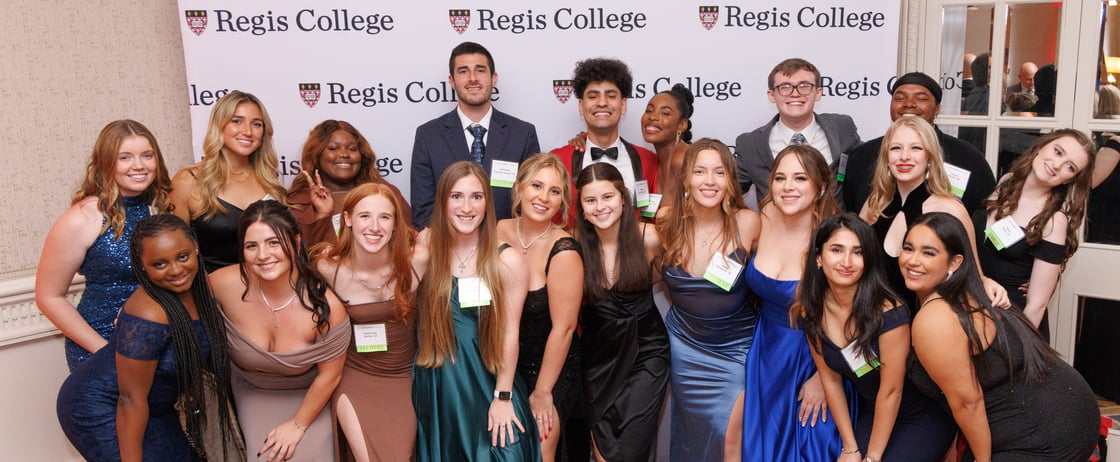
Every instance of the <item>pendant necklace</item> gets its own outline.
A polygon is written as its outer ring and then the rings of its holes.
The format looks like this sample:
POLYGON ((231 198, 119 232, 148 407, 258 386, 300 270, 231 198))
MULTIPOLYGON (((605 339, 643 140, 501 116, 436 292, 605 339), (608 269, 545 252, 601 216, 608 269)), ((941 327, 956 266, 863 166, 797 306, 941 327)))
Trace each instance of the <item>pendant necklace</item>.
POLYGON ((516 223, 516 231, 518 242, 522 250, 523 254, 527 254, 528 249, 538 240, 546 234, 552 229, 552 225, 550 224, 546 226, 545 230, 531 240, 527 245, 522 241, 520 229, 521 218, 519 217, 516 223))
MULTIPOLYGON (((371 287, 369 282, 365 278, 358 276, 359 282, 365 287, 373 290, 380 293, 383 288, 390 278, 392 274, 388 275, 382 276, 382 282, 373 287, 371 287)), ((358 274, 355 270, 354 274, 357 275, 358 274)), ((376 275, 376 272, 372 273, 376 275)))
POLYGON ((460 275, 464 274, 466 269, 466 261, 470 259, 473 256, 477 249, 477 246, 473 246, 471 250, 466 257, 460 258, 457 253, 453 252, 453 254, 459 262, 458 266, 460 271, 460 275))
POLYGON ((707 247, 709 242, 715 233, 716 231, 720 229, 720 225, 716 225, 708 234, 707 237, 703 239, 700 243, 702 247, 707 247))
POLYGON ((272 307, 270 302, 263 292, 263 288, 258 287, 258 291, 261 297, 267 308, 271 309, 274 327, 274 328, 278 328, 278 322, 275 313, 286 308, 296 299, 297 293, 294 292, 290 298, 286 302, 281 305, 277 307, 272 307))

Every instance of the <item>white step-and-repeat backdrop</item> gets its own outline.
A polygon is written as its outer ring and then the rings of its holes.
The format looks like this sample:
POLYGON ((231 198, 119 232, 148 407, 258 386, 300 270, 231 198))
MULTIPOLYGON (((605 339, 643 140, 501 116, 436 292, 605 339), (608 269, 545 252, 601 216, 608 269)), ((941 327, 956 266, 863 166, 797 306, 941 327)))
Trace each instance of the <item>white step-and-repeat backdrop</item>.
POLYGON ((211 105, 228 90, 239 89, 260 96, 273 120, 283 182, 288 184, 299 169, 299 153, 309 131, 324 119, 348 120, 366 136, 377 154, 380 173, 408 194, 409 165, 415 127, 452 109, 456 99, 448 79, 449 50, 462 41, 478 41, 492 52, 499 77, 493 101, 497 108, 536 125, 543 151, 560 146, 583 128, 574 97, 568 98, 563 87, 578 60, 607 56, 627 62, 634 76, 634 96, 622 121, 622 136, 642 145, 638 122, 649 97, 680 82, 695 93, 694 138, 714 137, 733 144, 735 136, 767 122, 776 112, 766 96, 766 79, 771 67, 786 57, 800 57, 815 63, 823 74, 823 96, 816 111, 852 114, 864 140, 881 136, 889 122, 889 85, 896 72, 900 3, 878 0, 709 2, 620 0, 604 2, 558 0, 548 2, 507 0, 383 2, 347 0, 255 0, 249 1, 179 0, 188 85, 185 102, 190 105, 195 159, 199 159, 211 105))

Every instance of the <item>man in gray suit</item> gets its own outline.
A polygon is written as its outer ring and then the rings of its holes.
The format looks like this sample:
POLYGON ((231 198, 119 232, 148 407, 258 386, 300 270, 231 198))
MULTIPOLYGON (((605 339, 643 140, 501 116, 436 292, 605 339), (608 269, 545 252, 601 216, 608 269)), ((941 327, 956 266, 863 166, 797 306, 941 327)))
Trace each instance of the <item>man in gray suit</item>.
POLYGON ((753 183, 755 194, 751 203, 758 203, 769 191, 769 177, 776 154, 790 144, 808 144, 819 150, 836 172, 846 152, 861 143, 855 124, 850 116, 841 114, 818 114, 814 112, 815 103, 822 97, 820 71, 811 63, 801 58, 791 58, 778 63, 769 74, 767 95, 770 101, 775 103, 778 113, 772 120, 753 131, 742 134, 735 141, 738 179, 745 193, 753 183))
MULTIPOLYGON (((540 150, 537 134, 533 125, 496 110, 492 106, 493 88, 498 79, 492 56, 482 45, 472 42, 464 42, 453 48, 449 62, 449 81, 454 87, 458 102, 455 109, 418 127, 412 152, 410 192, 414 226, 418 229, 428 228, 433 212, 436 184, 443 171, 454 162, 465 160, 478 161, 488 174, 492 172, 494 160, 520 163, 540 150)), ((509 188, 493 186, 492 191, 496 219, 510 218, 512 202, 509 188)))

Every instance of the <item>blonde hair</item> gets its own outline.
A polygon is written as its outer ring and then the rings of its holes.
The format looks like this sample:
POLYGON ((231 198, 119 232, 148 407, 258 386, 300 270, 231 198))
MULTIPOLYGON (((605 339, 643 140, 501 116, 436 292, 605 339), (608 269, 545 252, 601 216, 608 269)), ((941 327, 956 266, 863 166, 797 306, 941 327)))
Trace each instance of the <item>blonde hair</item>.
POLYGON ((522 194, 520 189, 527 185, 536 174, 547 167, 556 170, 561 182, 561 206, 558 214, 560 218, 560 228, 567 228, 569 213, 571 206, 572 189, 570 176, 559 157, 550 153, 539 153, 532 156, 520 164, 515 184, 511 191, 512 203, 512 216, 516 218, 521 217, 522 211, 520 203, 522 194))
POLYGON ((103 233, 110 228, 114 230, 114 237, 119 239, 124 231, 126 215, 119 187, 114 178, 119 150, 125 138, 136 136, 146 139, 150 144, 156 160, 156 169, 152 172, 154 179, 147 189, 142 193, 151 205, 160 211, 168 211, 171 181, 157 141, 149 129, 142 124, 133 120, 124 119, 111 122, 104 127, 96 140, 86 168, 86 174, 82 184, 73 194, 71 206, 88 197, 97 197, 97 209, 104 215, 105 220, 100 232, 103 233))
POLYGON ((218 200, 219 192, 230 182, 231 166, 224 144, 224 129, 233 117, 237 107, 244 102, 256 105, 260 112, 264 126, 259 148, 248 157, 255 178, 268 195, 286 205, 286 194, 277 177, 278 161, 272 142, 273 128, 271 120, 264 106, 258 98, 249 93, 233 90, 219 99, 212 110, 203 144, 204 156, 201 162, 197 165, 195 191, 202 198, 202 208, 191 215, 192 219, 200 218, 207 219, 217 214, 226 213, 226 209, 218 200))
POLYGON ((451 165, 443 172, 438 183, 430 228, 430 257, 428 270, 417 291, 417 312, 419 341, 416 364, 428 368, 442 367, 445 359, 453 361, 456 355, 456 340, 450 301, 452 278, 451 272, 452 258, 451 252, 455 242, 455 233, 447 215, 447 201, 456 182, 467 176, 473 176, 481 182, 486 205, 484 218, 478 230, 477 275, 488 287, 492 295, 490 306, 479 307, 478 339, 483 363, 489 372, 496 374, 503 364, 502 350, 504 314, 502 307, 502 288, 499 273, 500 259, 491 188, 486 174, 478 164, 467 161, 460 161, 451 165))
POLYGON ((904 127, 910 128, 918 134, 923 147, 927 154, 926 177, 924 183, 931 196, 940 196, 954 198, 942 159, 942 151, 936 131, 930 123, 919 117, 907 117, 898 118, 888 129, 882 140, 872 182, 872 190, 867 200, 869 224, 873 224, 880 218, 883 211, 892 200, 898 184, 891 173, 889 162, 889 152, 891 140, 899 128, 904 127))
POLYGON ((693 228, 694 220, 691 208, 692 202, 689 193, 692 172, 695 167, 699 153, 706 150, 714 150, 719 154, 727 183, 727 188, 721 206, 724 220, 721 227, 719 248, 725 248, 729 242, 734 242, 736 248, 743 248, 738 239, 736 213, 745 207, 736 174, 736 166, 728 147, 717 139, 703 138, 692 144, 684 155, 680 184, 682 200, 674 200, 669 202, 669 213, 659 214, 656 221, 656 226, 666 245, 664 260, 666 265, 686 267, 690 265, 693 256, 691 254, 695 237, 693 228))

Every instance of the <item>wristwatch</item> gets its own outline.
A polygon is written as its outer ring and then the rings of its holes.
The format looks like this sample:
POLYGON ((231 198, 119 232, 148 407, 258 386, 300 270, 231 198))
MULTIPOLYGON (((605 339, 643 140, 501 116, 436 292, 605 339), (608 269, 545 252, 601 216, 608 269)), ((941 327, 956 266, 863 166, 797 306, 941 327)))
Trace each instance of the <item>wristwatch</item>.
POLYGON ((495 389, 493 397, 499 400, 504 401, 509 401, 512 399, 512 395, 511 391, 500 391, 495 389))

